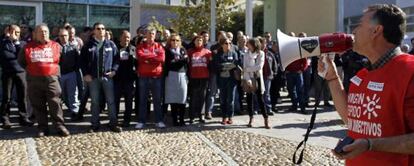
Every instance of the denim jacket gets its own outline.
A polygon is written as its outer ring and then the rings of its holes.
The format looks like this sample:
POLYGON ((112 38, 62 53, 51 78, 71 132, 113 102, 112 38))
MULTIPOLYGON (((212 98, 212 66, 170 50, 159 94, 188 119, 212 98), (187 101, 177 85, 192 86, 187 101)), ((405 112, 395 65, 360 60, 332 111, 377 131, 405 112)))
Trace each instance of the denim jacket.
MULTIPOLYGON (((98 46, 99 42, 94 38, 93 38, 82 48, 81 53, 81 68, 84 75, 90 75, 94 78, 98 78, 98 66, 99 66, 98 62, 99 54, 98 46)), ((104 72, 102 73, 106 73, 112 71, 117 71, 119 66, 119 57, 115 55, 119 54, 118 53, 118 50, 116 46, 112 41, 105 39, 102 46, 103 48, 103 66, 104 72)), ((105 74, 101 75, 100 77, 105 77, 105 74)))

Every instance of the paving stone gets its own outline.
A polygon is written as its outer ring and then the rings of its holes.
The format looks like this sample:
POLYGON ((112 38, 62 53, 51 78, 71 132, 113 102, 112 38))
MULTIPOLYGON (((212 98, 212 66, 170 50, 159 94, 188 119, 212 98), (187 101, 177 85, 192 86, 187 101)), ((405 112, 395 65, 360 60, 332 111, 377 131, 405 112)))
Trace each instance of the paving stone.
MULTIPOLYGON (((225 152, 228 154, 241 165, 292 165, 291 157, 298 143, 277 138, 268 137, 236 130, 216 130, 210 131, 202 131, 202 133, 225 152)), ((344 165, 343 161, 339 161, 333 156, 328 148, 316 146, 308 146, 306 152, 305 150, 303 165, 344 165)))
POLYGON ((28 166, 29 162, 26 147, 24 140, 25 139, 17 139, 15 140, 0 140, 0 165, 21 166, 28 166))

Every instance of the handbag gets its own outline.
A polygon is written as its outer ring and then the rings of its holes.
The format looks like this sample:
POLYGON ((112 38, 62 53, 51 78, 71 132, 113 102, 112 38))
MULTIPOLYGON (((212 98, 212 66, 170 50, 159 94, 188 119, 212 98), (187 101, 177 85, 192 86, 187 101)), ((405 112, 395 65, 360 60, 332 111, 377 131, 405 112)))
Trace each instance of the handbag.
POLYGON ((253 93, 257 91, 258 86, 257 86, 258 84, 256 79, 248 80, 243 79, 241 82, 241 86, 244 92, 245 91, 247 93, 253 93))
POLYGON ((234 68, 233 73, 235 80, 239 81, 242 80, 242 75, 243 71, 241 67, 237 65, 235 69, 234 68))

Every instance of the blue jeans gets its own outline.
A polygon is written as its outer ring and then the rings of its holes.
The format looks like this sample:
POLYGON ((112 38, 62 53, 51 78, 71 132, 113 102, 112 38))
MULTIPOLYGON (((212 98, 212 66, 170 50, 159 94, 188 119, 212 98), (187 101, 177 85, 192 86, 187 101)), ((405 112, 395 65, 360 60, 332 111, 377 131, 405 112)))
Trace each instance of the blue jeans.
POLYGON ((234 104, 236 89, 236 82, 233 77, 225 78, 221 77, 217 77, 217 84, 219 88, 220 92, 220 104, 223 118, 229 118, 233 117, 234 111, 234 104))
POLYGON ((77 75, 75 71, 72 72, 64 74, 62 74, 60 78, 60 83, 62 91, 62 97, 64 102, 68 108, 72 113, 78 113, 79 111, 79 107, 80 103, 78 99, 77 77, 77 75))
POLYGON ((298 102, 301 108, 305 108, 304 88, 304 83, 302 75, 302 73, 295 73, 289 72, 291 73, 286 73, 287 81, 287 85, 288 91, 290 95, 292 103, 293 108, 297 108, 298 104, 298 102))
POLYGON ((205 113, 210 112, 210 113, 213 112, 215 100, 215 97, 217 93, 217 78, 218 78, 216 74, 214 73, 212 73, 209 78, 208 83, 206 98, 205 105, 205 113))
POLYGON ((101 89, 103 90, 106 101, 108 108, 110 122, 109 123, 110 126, 116 126, 117 124, 116 109, 114 99, 114 89, 113 80, 110 78, 103 77, 101 78, 94 78, 89 84, 89 88, 91 100, 91 108, 92 116, 91 120, 92 126, 99 126, 100 124, 99 118, 101 101, 100 99, 100 95, 101 89))
POLYGON ((267 111, 270 112, 271 112, 272 108, 272 105, 270 95, 271 84, 272 80, 266 79, 264 79, 265 91, 263 95, 264 104, 266 108, 267 111))
POLYGON ((162 122, 163 120, 162 101, 161 97, 163 88, 162 87, 162 78, 141 77, 139 79, 139 117, 138 122, 141 123, 146 123, 147 108, 147 104, 150 90, 152 95, 153 101, 154 110, 156 118, 156 122, 162 122))

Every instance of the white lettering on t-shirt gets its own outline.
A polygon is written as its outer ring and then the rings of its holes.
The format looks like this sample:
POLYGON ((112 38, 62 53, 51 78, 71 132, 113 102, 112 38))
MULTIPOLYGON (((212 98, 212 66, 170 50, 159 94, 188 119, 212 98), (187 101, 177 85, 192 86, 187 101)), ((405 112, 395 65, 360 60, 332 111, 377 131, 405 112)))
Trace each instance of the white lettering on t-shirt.
POLYGON ((192 67, 207 67, 207 58, 205 57, 192 57, 191 59, 191 63, 192 67))
POLYGON ((356 133, 363 134, 368 136, 381 137, 382 135, 382 127, 381 123, 376 123, 364 121, 356 119, 348 118, 348 123, 347 125, 348 129, 356 133))
POLYGON ((54 61, 53 57, 53 53, 51 48, 47 47, 48 48, 39 49, 37 50, 33 49, 30 56, 31 62, 52 62, 54 61))

